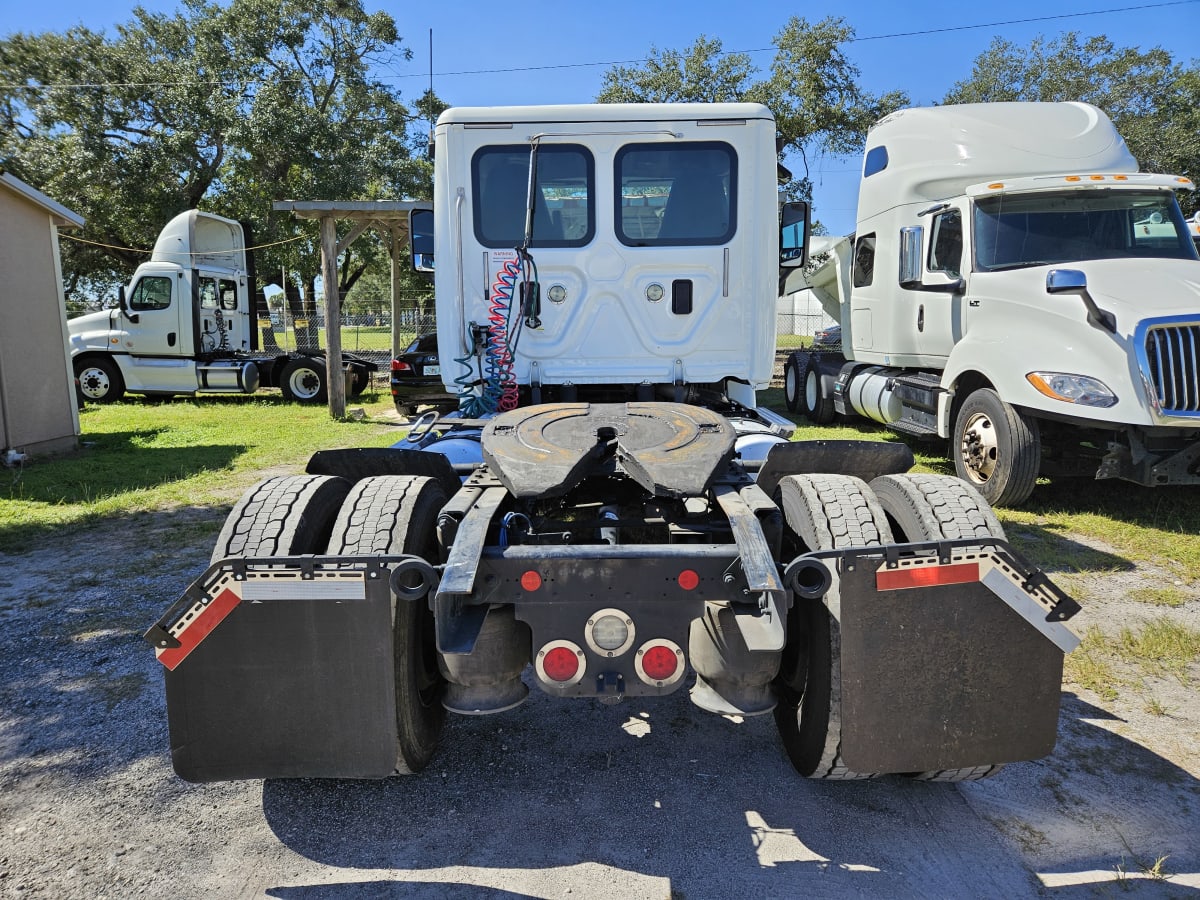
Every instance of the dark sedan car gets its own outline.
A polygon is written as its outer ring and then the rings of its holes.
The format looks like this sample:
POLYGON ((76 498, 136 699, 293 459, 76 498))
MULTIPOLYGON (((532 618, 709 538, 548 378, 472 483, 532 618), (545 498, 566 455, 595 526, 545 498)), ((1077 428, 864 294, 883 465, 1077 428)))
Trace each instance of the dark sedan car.
POLYGON ((416 338, 401 355, 391 361, 391 391, 397 412, 406 416, 413 414, 419 405, 432 405, 443 412, 458 408, 457 399, 448 393, 442 381, 435 333, 430 333, 416 338))

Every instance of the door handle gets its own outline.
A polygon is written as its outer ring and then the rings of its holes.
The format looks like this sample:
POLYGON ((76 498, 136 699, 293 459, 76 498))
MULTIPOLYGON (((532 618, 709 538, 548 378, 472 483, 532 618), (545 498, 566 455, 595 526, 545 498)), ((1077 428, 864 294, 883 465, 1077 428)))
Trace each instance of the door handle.
POLYGON ((925 313, 924 306, 922 303, 919 307, 917 322, 917 330, 922 333, 924 329, 924 323, 925 313))

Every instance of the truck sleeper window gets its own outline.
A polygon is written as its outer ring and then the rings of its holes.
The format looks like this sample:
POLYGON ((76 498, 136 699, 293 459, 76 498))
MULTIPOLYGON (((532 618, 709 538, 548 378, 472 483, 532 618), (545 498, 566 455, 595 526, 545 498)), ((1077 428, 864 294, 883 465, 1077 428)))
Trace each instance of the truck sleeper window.
POLYGON ((719 245, 728 242, 736 231, 736 155, 731 145, 721 142, 630 144, 617 152, 615 164, 618 193, 615 199, 615 218, 618 240, 629 246, 719 245))
POLYGON ((976 270, 987 271, 1099 259, 1141 257, 1197 259, 1187 233, 1187 227, 1172 193, 1122 190, 1080 190, 1055 193, 1000 195, 977 199, 973 215, 976 270))
POLYGON ((129 302, 130 310, 138 311, 164 309, 170 306, 171 298, 171 279, 167 277, 155 276, 142 277, 135 287, 129 302))
MULTIPOLYGON (((537 152, 537 189, 535 199, 532 247, 578 247, 588 244, 594 236, 594 160, 588 148, 577 145, 544 144, 537 152)), ((524 242, 531 146, 523 144, 480 148, 472 158, 473 219, 476 239, 486 248, 515 248, 524 242)))

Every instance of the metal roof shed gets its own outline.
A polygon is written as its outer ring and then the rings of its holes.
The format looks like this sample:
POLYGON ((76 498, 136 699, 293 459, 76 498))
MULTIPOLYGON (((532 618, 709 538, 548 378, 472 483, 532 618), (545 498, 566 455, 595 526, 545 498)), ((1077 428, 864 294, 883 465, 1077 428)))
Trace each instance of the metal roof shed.
POLYGON ((0 453, 51 454, 77 449, 80 429, 68 345, 67 324, 57 228, 66 227, 82 228, 84 219, 8 173, 0 172, 0 453))

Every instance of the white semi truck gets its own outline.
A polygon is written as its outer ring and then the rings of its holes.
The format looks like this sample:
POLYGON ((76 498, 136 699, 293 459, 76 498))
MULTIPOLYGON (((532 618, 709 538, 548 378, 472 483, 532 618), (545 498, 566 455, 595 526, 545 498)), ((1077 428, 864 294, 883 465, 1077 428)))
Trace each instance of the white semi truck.
MULTIPOLYGON (((173 218, 158 235, 150 260, 138 267, 129 286, 120 290, 118 308, 83 315, 69 320, 69 346, 80 393, 85 400, 101 403, 116 402, 127 392, 158 396, 254 392, 260 387, 279 387, 286 400, 323 403, 327 396, 326 360, 321 349, 269 352, 260 348, 259 318, 254 303, 253 253, 247 253, 244 226, 233 220, 198 210, 189 210, 173 218)), ((377 364, 345 353, 342 360, 351 373, 347 392, 354 397, 366 387, 377 364)))
POLYGON ((910 449, 877 442, 791 442, 792 424, 756 404, 772 373, 778 267, 804 264, 807 208, 779 202, 773 117, 757 104, 451 108, 436 125, 435 208, 409 230, 437 247, 414 244, 414 259, 435 260, 442 377, 462 399, 459 414, 426 413, 396 448, 318 452, 303 475, 271 477, 252 488, 234 508, 216 542, 211 565, 145 635, 163 664, 173 766, 187 780, 302 776, 368 778, 420 771, 436 751, 445 714, 502 715, 524 700, 531 684, 557 698, 606 702, 666 695, 686 687, 697 707, 724 716, 774 713, 784 746, 801 775, 838 780, 892 772, 948 781, 984 777, 1005 763, 1045 756, 1055 743, 1064 654, 1078 643, 1064 622, 1079 607, 1007 544, 998 521, 978 492, 952 476, 908 475, 910 449))
POLYGON ((1200 484, 1200 265, 1174 192, 1194 188, 1185 177, 1142 173, 1109 118, 1097 108, 1081 103, 997 103, 900 110, 878 122, 867 138, 855 233, 835 244, 815 272, 794 274, 788 287, 808 289, 841 325, 841 350, 799 351, 785 366, 787 406, 823 424, 839 413, 866 417, 903 434, 946 439, 958 473, 996 505, 1016 505, 1028 497, 1040 472, 1126 479, 1145 485, 1200 484))

